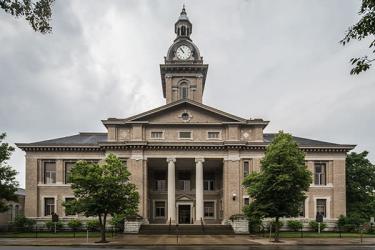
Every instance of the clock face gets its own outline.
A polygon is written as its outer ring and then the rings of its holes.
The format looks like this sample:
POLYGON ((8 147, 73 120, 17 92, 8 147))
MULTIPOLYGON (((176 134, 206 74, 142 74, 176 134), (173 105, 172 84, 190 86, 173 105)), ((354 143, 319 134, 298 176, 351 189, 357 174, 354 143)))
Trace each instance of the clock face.
POLYGON ((183 45, 179 47, 178 46, 176 53, 177 58, 181 60, 185 60, 189 58, 190 57, 192 53, 190 48, 188 46, 184 45, 183 45))

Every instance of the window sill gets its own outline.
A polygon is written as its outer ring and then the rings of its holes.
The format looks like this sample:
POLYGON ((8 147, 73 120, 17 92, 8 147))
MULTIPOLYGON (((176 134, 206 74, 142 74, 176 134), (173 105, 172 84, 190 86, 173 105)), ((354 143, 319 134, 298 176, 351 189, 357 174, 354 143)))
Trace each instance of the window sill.
POLYGON ((310 188, 333 188, 333 184, 331 183, 329 183, 325 185, 320 185, 310 184, 310 188))
POLYGON ((69 187, 72 185, 70 184, 65 184, 57 183, 54 183, 50 184, 38 184, 38 187, 69 187))

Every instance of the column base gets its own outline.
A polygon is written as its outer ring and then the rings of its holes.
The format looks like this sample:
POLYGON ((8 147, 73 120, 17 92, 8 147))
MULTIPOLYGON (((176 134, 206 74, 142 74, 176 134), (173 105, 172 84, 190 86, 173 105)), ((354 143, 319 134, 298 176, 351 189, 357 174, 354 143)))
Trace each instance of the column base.
POLYGON ((177 225, 176 220, 170 220, 172 221, 167 220, 166 223, 168 226, 170 222, 171 224, 172 225, 176 225, 176 223, 177 225))

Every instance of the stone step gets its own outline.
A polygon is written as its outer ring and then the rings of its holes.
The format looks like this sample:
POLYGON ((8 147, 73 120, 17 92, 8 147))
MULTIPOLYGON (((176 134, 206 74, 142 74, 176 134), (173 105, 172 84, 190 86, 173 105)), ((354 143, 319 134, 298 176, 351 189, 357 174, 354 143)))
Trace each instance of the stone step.
POLYGON ((204 225, 204 228, 200 225, 177 225, 179 226, 174 225, 168 226, 170 225, 153 225, 147 224, 149 225, 142 225, 139 232, 141 234, 155 235, 160 234, 170 234, 174 235, 178 234, 185 235, 200 235, 204 234, 219 235, 231 235, 235 233, 230 225, 204 225))

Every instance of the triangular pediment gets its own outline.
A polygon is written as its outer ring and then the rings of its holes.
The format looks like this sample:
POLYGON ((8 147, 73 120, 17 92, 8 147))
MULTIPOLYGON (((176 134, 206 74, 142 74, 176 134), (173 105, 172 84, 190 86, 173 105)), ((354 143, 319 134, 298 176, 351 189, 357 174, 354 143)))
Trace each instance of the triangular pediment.
POLYGON ((193 197, 186 195, 184 195, 184 194, 179 196, 175 199, 178 201, 192 201, 193 199, 193 197))
POLYGON ((135 116, 130 117, 124 120, 127 122, 138 122, 161 123, 207 123, 240 122, 246 122, 246 120, 242 118, 235 116, 200 103, 189 100, 180 100, 140 114, 135 116))

